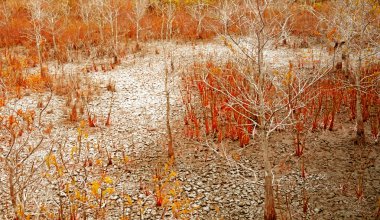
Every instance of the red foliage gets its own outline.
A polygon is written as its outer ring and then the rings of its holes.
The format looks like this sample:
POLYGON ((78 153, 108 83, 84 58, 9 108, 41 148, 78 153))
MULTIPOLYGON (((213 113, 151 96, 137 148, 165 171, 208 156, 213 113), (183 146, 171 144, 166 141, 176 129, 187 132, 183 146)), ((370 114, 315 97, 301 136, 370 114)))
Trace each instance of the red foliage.
POLYGON ((185 124, 185 133, 188 138, 200 138, 199 133, 201 128, 196 115, 203 117, 204 124, 203 128, 206 135, 214 134, 219 144, 223 139, 228 138, 232 140, 239 140, 240 146, 243 147, 249 144, 250 139, 253 129, 253 123, 249 116, 255 117, 249 111, 250 107, 247 100, 244 100, 242 93, 248 92, 249 88, 243 76, 237 72, 232 63, 228 63, 220 69, 211 62, 207 62, 204 66, 196 63, 193 67, 193 75, 184 78, 183 83, 186 94, 182 98, 187 110, 187 113, 184 120, 185 124), (233 103, 231 97, 218 91, 222 88, 226 88, 232 96, 243 100, 244 104, 240 106, 235 104, 231 106, 229 103, 233 103), (194 105, 191 98, 193 93, 198 94, 195 100, 200 100, 201 111, 197 112, 190 106, 194 105), (211 73, 207 75, 206 79, 202 79, 199 74, 203 71, 211 73), (195 136, 194 133, 191 131, 195 131, 195 136))
POLYGON ((89 127, 96 127, 96 117, 94 114, 93 118, 89 113, 88 115, 88 123, 89 127))

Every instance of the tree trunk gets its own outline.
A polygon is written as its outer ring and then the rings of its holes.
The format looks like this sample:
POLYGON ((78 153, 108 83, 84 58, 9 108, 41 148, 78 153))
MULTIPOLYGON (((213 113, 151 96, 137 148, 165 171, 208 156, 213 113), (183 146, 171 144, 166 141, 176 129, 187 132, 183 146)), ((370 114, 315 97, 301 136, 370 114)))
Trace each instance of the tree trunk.
POLYGON ((225 21, 224 24, 224 35, 228 35, 228 21, 225 21))
POLYGON ((349 69, 349 57, 348 50, 346 45, 343 45, 342 48, 342 54, 343 70, 345 75, 348 79, 349 69))
POLYGON ((167 132, 168 150, 168 157, 174 159, 175 156, 173 146, 173 140, 170 123, 170 96, 168 88, 168 79, 169 75, 168 70, 167 68, 165 71, 165 85, 166 103, 166 120, 167 132))
POLYGON ((360 71, 359 69, 357 74, 356 72, 355 79, 356 95, 356 140, 355 139, 356 144, 360 145, 360 146, 364 145, 365 141, 364 124, 362 112, 362 104, 360 88, 360 71))
MULTIPOLYGON (((272 181, 273 177, 272 170, 269 153, 269 138, 267 135, 266 121, 265 114, 265 101, 264 94, 265 90, 264 81, 264 74, 261 69, 263 65, 259 65, 260 79, 259 83, 260 83, 261 90, 259 94, 260 115, 260 119, 259 123, 261 128, 261 140, 265 172, 265 180, 264 185, 265 189, 264 214, 264 220, 275 220, 276 216, 273 191, 272 181)), ((262 53, 262 50, 259 50, 259 54, 258 57, 260 57, 260 53, 262 53)))
POLYGON ((42 57, 41 46, 39 42, 37 42, 36 47, 37 45, 37 50, 39 62, 40 73, 42 78, 45 78, 46 76, 44 69, 43 71, 42 57))
POLYGON ((262 140, 263 154, 265 169, 265 200, 264 219, 267 220, 275 220, 276 218, 275 206, 274 202, 273 187, 272 182, 273 176, 271 170, 271 166, 269 154, 269 143, 267 135, 266 137, 266 132, 264 129, 262 132, 263 138, 262 140))
POLYGON ((198 20, 197 29, 197 34, 196 32, 197 38, 199 38, 201 37, 202 27, 202 19, 200 19, 198 20))
POLYGON ((162 18, 161 27, 161 39, 164 40, 164 35, 165 21, 165 16, 163 11, 162 13, 161 20, 162 18))
POLYGON ((265 96, 264 98, 265 90, 265 73, 263 69, 264 65, 264 54, 263 56, 264 48, 264 36, 263 29, 256 32, 257 42, 258 40, 257 49, 257 65, 259 77, 258 86, 259 84, 259 104, 260 108, 259 111, 260 117, 259 125, 260 123, 261 135, 262 149, 264 162, 265 174, 265 197, 264 220, 275 220, 276 218, 273 190, 272 181, 273 177, 269 154, 269 142, 267 134, 267 128, 266 119, 265 112, 266 114, 265 105, 265 96))
POLYGON ((139 19, 136 23, 136 41, 139 42, 139 29, 140 31, 139 19))
POLYGON ((11 201, 12 206, 15 216, 15 218, 18 218, 17 209, 17 198, 16 191, 14 187, 14 175, 15 173, 13 167, 10 166, 7 160, 6 163, 6 168, 8 169, 9 173, 8 179, 9 189, 9 194, 11 201))

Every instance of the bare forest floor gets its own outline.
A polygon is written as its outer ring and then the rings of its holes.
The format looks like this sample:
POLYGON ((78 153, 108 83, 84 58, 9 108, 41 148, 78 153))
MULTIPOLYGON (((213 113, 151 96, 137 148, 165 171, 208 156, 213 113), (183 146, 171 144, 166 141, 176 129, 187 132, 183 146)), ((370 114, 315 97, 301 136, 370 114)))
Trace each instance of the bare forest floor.
MULTIPOLYGON (((226 141, 218 145, 201 143, 186 139, 183 134, 183 119, 184 111, 180 90, 180 78, 194 62, 228 59, 232 52, 221 43, 207 43, 185 44, 155 42, 142 45, 142 50, 123 58, 121 64, 116 69, 105 72, 93 72, 86 75, 97 89, 87 107, 91 113, 97 116, 96 128, 87 128, 88 134, 87 143, 97 143, 113 155, 120 151, 125 151, 131 159, 128 169, 114 166, 111 173, 123 173, 119 186, 125 185, 133 203, 126 211, 131 214, 131 219, 137 219, 141 216, 139 200, 147 201, 143 213, 143 219, 172 219, 171 207, 163 214, 164 208, 154 206, 154 198, 141 191, 146 182, 148 189, 157 165, 166 161, 165 136, 165 103, 164 84, 165 68, 171 68, 169 54, 173 61, 175 71, 170 80, 171 103, 172 113, 171 117, 174 133, 176 158, 174 168, 181 183, 182 196, 188 198, 193 209, 189 219, 262 219, 264 202, 263 171, 263 163, 260 147, 253 142, 244 148, 240 148, 237 143, 226 141), (111 127, 104 126, 112 99, 111 127), (115 84, 115 93, 107 92, 107 85, 111 79, 115 84)), ((280 219, 374 219, 378 211, 380 194, 380 146, 368 138, 370 143, 362 148, 354 145, 355 123, 347 119, 348 108, 339 113, 339 119, 333 131, 320 130, 307 135, 307 144, 303 158, 294 157, 293 137, 290 129, 275 133, 271 139, 274 180, 277 214, 280 219), (359 199, 357 193, 362 178, 364 195, 359 199), (305 166, 306 178, 301 177, 301 166, 305 166)), ((65 107, 65 98, 54 94, 42 118, 42 124, 52 123, 53 131, 44 142, 47 146, 37 154, 42 158, 48 153, 50 144, 64 139, 70 144, 75 145, 78 124, 67 121, 68 111, 65 107)), ((306 60, 312 57, 322 63, 329 59, 328 54, 319 48, 311 49, 299 49, 279 48, 270 50, 265 55, 268 68, 280 68, 288 66, 289 61, 296 63, 295 54, 302 54, 306 60)), ((13 100, 0 110, 4 113, 19 109, 35 108, 40 99, 48 100, 48 93, 32 93, 19 100, 13 100)), ((107 219, 120 219, 121 209, 116 202, 109 205, 107 219)), ((81 72, 84 66, 80 64, 66 65, 66 73, 81 72)), ((42 187, 35 197, 43 197, 49 187, 42 187)), ((6 210, 7 202, 3 201, 0 205, 0 210, 6 210)), ((0 219, 7 216, 0 214, 0 219)))

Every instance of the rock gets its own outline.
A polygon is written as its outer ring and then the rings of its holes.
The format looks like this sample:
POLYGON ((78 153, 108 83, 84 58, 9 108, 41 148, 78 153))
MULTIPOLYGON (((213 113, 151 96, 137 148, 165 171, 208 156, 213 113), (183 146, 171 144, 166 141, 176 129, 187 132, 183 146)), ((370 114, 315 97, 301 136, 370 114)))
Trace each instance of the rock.
POLYGON ((222 201, 222 197, 215 197, 215 199, 214 200, 218 202, 221 202, 222 201))
POLYGON ((151 213, 154 217, 157 213, 155 209, 152 209, 151 212, 151 213))
POLYGON ((220 187, 220 185, 218 184, 214 185, 212 185, 213 190, 218 190, 220 187))
POLYGON ((185 184, 184 189, 186 192, 190 192, 192 188, 191 187, 190 185, 186 185, 185 184))
POLYGON ((194 192, 191 193, 187 196, 190 198, 195 198, 196 197, 196 193, 194 192))
POLYGON ((209 212, 210 211, 210 207, 208 206, 206 206, 202 208, 204 211, 209 212))

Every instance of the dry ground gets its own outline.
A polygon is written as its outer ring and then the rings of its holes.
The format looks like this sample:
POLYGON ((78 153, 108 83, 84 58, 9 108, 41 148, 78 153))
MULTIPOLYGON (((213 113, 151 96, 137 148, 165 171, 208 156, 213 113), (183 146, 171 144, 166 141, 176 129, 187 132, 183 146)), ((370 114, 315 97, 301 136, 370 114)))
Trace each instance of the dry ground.
MULTIPOLYGON (((89 109, 98 116, 98 127, 90 128, 89 141, 101 141, 110 152, 116 146, 124 148, 133 159, 128 180, 130 184, 129 188, 134 201, 145 196, 138 190, 140 181, 150 180, 158 161, 164 161, 166 156, 163 141, 165 133, 165 118, 164 71, 166 66, 170 64, 169 53, 173 59, 176 74, 171 79, 171 95, 172 117, 174 127, 176 159, 175 166, 186 197, 191 199, 195 210, 191 216, 192 219, 261 219, 263 215, 263 166, 260 146, 254 143, 244 148, 239 148, 236 143, 226 142, 218 145, 199 143, 185 139, 182 135, 182 124, 183 108, 180 93, 179 77, 193 61, 206 61, 210 56, 214 59, 224 59, 230 55, 229 50, 217 43, 180 44, 156 42, 144 45, 142 51, 127 56, 116 69, 105 73, 100 72, 90 73, 90 77, 100 85, 100 92, 89 105, 89 109), (106 85, 111 78, 116 86, 110 127, 104 127, 104 121, 109 108, 111 93, 106 91, 106 85)), ((294 156, 292 132, 286 131, 276 133, 271 139, 274 180, 276 191, 276 204, 278 216, 287 219, 374 219, 379 206, 380 192, 380 146, 372 141, 364 149, 353 145, 354 129, 354 122, 345 120, 347 113, 343 111, 334 131, 319 131, 308 134, 308 142, 303 159, 294 156), (362 198, 357 199, 356 190, 362 176, 364 193, 362 198), (300 168, 302 159, 306 169, 306 178, 302 178, 300 168), (302 210, 307 203, 307 210, 302 210)), ((76 138, 76 126, 67 122, 67 116, 63 109, 65 99, 54 95, 42 123, 53 122, 54 127, 51 139, 66 137, 73 143, 76 138)), ((321 49, 297 50, 282 48, 271 50, 265 54, 268 64, 271 68, 287 66, 289 61, 295 58, 294 53, 301 53, 307 60, 312 53, 321 54, 321 49)), ((4 112, 20 108, 34 108, 42 95, 46 100, 47 94, 32 94, 20 100, 14 100, 0 111, 4 112)), ((145 210, 144 219, 158 219, 163 212, 162 208, 153 205, 145 210)), ((66 71, 80 71, 81 65, 69 64, 66 71)), ((120 210, 116 207, 111 209, 110 219, 116 219, 120 210)), ((134 212, 132 219, 138 219, 137 205, 128 210, 134 212)), ((167 212, 164 218, 171 219, 171 213, 167 212)))

